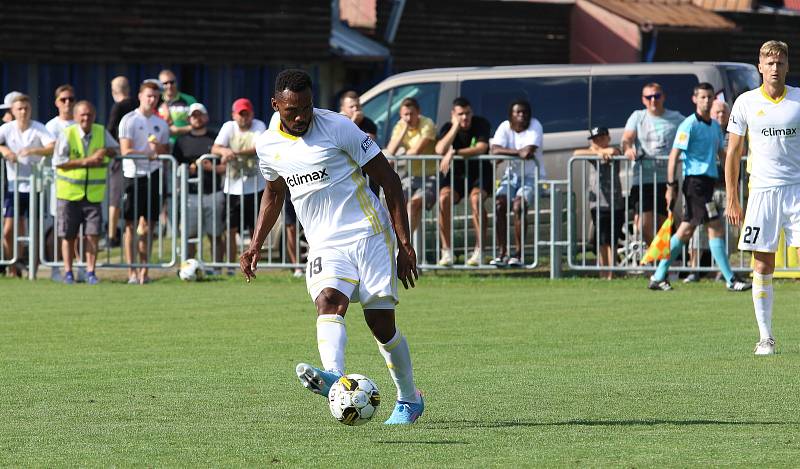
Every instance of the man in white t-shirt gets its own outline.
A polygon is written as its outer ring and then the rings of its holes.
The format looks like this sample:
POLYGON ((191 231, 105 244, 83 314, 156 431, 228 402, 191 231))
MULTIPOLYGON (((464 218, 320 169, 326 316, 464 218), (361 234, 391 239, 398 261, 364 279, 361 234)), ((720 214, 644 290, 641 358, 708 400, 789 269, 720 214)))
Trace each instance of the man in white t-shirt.
MULTIPOLYGON (((266 130, 265 122, 254 118, 254 110, 251 101, 245 98, 238 98, 232 105, 232 120, 225 123, 220 130, 212 148, 212 153, 220 155, 222 164, 226 165, 226 176, 223 187, 223 192, 228 195, 228 215, 230 230, 228 234, 228 253, 227 262, 233 262, 236 256, 236 237, 241 231, 254 229, 258 207, 266 183, 259 173, 255 145, 256 137, 266 130)), ((228 219, 224 224, 228 225, 228 219)))
POLYGON ((800 247, 800 89, 786 85, 786 75, 788 71, 788 45, 779 41, 768 41, 760 47, 758 68, 763 80, 762 87, 744 93, 736 99, 728 123, 729 139, 725 167, 727 209, 726 216, 733 226, 743 225, 738 246, 741 250, 752 251, 754 262, 752 296, 760 338, 754 350, 755 355, 770 355, 775 353, 775 341, 772 333, 773 277, 775 266, 775 255, 782 229, 790 246, 800 247), (743 218, 738 189, 739 167, 746 136, 749 141, 750 185, 747 211, 743 218))
POLYGON ((302 70, 286 70, 277 75, 272 107, 280 114, 280 128, 268 130, 258 138, 256 144, 261 172, 268 182, 250 246, 241 256, 240 265, 248 281, 254 276, 262 244, 278 217, 287 191, 295 204, 298 218, 304 227, 309 244, 309 258, 306 275, 308 291, 317 308, 317 344, 324 370, 301 362, 295 369, 304 387, 327 398, 331 385, 345 373, 345 347, 347 340, 344 317, 352 300, 361 302, 366 321, 376 339, 398 392, 394 411, 385 424, 412 424, 422 413, 425 404, 414 382, 408 342, 395 326, 395 306, 398 302, 397 279, 413 287, 416 276, 416 255, 411 243, 409 227, 400 180, 376 144, 348 118, 337 113, 313 107, 311 78, 302 70), (361 168, 383 188, 389 212, 368 187, 361 168))
MULTIPOLYGON (((30 178, 33 167, 44 157, 51 155, 56 141, 42 123, 31 119, 32 106, 29 96, 20 94, 13 99, 10 110, 15 120, 0 126, 0 151, 5 159, 9 196, 5 198, 3 229, 3 247, 8 258, 13 251, 13 240, 14 220, 16 217, 18 235, 23 236, 26 232, 31 190, 30 178), (14 206, 13 193, 18 192, 18 207, 14 206)), ((15 265, 6 270, 10 276, 16 276, 19 272, 15 265)), ((18 247, 18 258, 22 257, 22 248, 18 247)))
POLYGON ((155 107, 160 95, 159 86, 151 82, 143 82, 140 87, 138 96, 139 102, 138 108, 122 117, 119 127, 120 154, 124 157, 130 155, 144 155, 148 159, 124 159, 122 167, 126 183, 126 204, 123 215, 125 220, 124 242, 126 262, 130 264, 128 271, 128 284, 143 284, 149 282, 147 265, 150 258, 152 232, 161 207, 161 190, 160 177, 162 162, 157 160, 157 155, 169 152, 169 128, 167 123, 155 114, 155 107), (139 239, 137 245, 139 269, 134 268, 134 222, 139 239))
POLYGON ((521 241, 523 211, 529 206, 533 204, 536 191, 537 171, 539 179, 546 177, 543 162, 543 128, 539 121, 532 117, 531 105, 528 101, 520 99, 512 102, 509 108, 509 118, 499 125, 491 142, 491 154, 517 157, 522 161, 509 161, 496 193, 496 209, 498 257, 489 263, 498 267, 519 267, 523 265, 521 241), (516 251, 509 258, 506 243, 509 202, 511 202, 514 214, 514 238, 516 251))

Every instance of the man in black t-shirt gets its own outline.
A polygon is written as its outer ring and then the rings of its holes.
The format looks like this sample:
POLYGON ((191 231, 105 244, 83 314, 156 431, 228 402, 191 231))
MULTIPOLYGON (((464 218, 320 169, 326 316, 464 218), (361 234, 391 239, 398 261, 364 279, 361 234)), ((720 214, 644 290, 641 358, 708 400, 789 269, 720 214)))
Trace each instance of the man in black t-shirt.
MULTIPOLYGON (((109 113, 106 127, 110 134, 118 141, 119 124, 123 116, 139 107, 138 99, 130 97, 130 87, 128 79, 123 76, 118 76, 111 80, 111 92, 114 102, 109 113)), ((109 192, 108 203, 109 207, 108 226, 108 235, 113 247, 119 244, 119 236, 118 224, 121 207, 121 199, 124 189, 124 184, 121 166, 122 161, 117 159, 111 162, 108 171, 108 188, 109 192)))
MULTIPOLYGON (((374 141, 376 141, 377 127, 373 121, 364 115, 360 102, 360 98, 357 92, 353 91, 345 91, 340 98, 340 113, 348 117, 365 133, 374 141)), ((380 196, 379 192, 381 187, 375 182, 370 179, 369 184, 370 188, 376 196, 380 196)), ((364 171, 364 176, 367 176, 364 171)))
POLYGON ((468 193, 471 207, 473 228, 476 236, 475 245, 472 256, 466 261, 466 265, 477 266, 482 263, 482 247, 487 225, 487 219, 483 204, 493 186, 493 170, 491 160, 479 160, 478 156, 487 154, 489 150, 490 124, 485 118, 473 115, 470 103, 466 98, 459 97, 454 100, 451 115, 451 121, 441 127, 435 149, 438 154, 443 156, 440 165, 439 224, 442 251, 442 255, 439 261, 440 266, 450 266, 454 263, 451 239, 452 204, 457 204, 468 193))
MULTIPOLYGON (((202 217, 202 231, 209 236, 212 246, 212 257, 215 262, 222 262, 224 247, 221 236, 224 228, 223 221, 225 202, 220 176, 225 173, 225 164, 217 164, 216 158, 202 160, 202 194, 199 193, 197 182, 189 183, 187 197, 186 230, 185 236, 192 238, 198 236, 198 228, 200 217, 202 217), (198 205, 202 211, 198 215, 198 205)), ((217 134, 207 128, 209 119, 206 107, 201 102, 189 105, 189 122, 191 130, 177 139, 173 151, 174 156, 178 164, 187 164, 189 178, 195 178, 198 173, 197 159, 210 153, 217 134)), ((197 243, 189 242, 187 251, 188 257, 194 257, 197 243)), ((201 242, 201 237, 197 242, 201 242)))

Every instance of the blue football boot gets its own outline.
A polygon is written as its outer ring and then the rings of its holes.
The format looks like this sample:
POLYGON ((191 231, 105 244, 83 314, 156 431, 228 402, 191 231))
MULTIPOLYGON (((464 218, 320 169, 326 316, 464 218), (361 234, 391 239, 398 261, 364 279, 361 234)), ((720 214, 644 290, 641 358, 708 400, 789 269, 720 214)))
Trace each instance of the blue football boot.
POLYGON ((402 401, 397 401, 396 405, 392 414, 384 423, 388 425, 403 425, 412 424, 420 417, 424 410, 424 400, 421 392, 417 391, 417 395, 419 396, 419 403, 414 403, 402 401))
POLYGON ((342 376, 338 373, 325 371, 305 363, 301 363, 296 366, 296 373, 303 386, 315 393, 328 397, 331 386, 342 376))

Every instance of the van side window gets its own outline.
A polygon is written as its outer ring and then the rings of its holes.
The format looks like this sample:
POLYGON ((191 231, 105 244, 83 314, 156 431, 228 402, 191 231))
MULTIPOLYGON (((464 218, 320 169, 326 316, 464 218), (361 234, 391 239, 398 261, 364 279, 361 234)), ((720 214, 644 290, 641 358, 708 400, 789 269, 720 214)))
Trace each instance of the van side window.
POLYGON ((487 118, 494 129, 503 121, 508 119, 508 108, 511 102, 519 98, 527 99, 531 104, 534 117, 540 121, 546 133, 572 131, 584 131, 588 129, 588 77, 563 77, 514 78, 500 79, 468 80, 461 82, 461 94, 471 102, 475 114, 487 118))
POLYGON ((731 103, 741 94, 752 89, 758 88, 761 84, 761 77, 758 72, 748 67, 738 67, 730 66, 725 68, 729 88, 725 94, 725 98, 731 103))
POLYGON ((435 122, 437 121, 438 105, 441 84, 437 83, 425 83, 405 85, 394 88, 378 95, 363 104, 364 114, 375 122, 378 129, 377 137, 378 143, 381 147, 386 147, 392 129, 399 119, 399 110, 401 102, 406 98, 414 98, 419 102, 421 114, 431 118, 435 122))
POLYGON ((651 82, 659 83, 662 87, 666 96, 665 107, 677 111, 686 116, 694 112, 695 108, 691 100, 693 88, 699 81, 696 75, 691 74, 677 75, 620 75, 592 76, 591 127, 599 126, 611 128, 619 128, 624 127, 627 120, 633 111, 643 108, 641 93, 644 85, 651 82))

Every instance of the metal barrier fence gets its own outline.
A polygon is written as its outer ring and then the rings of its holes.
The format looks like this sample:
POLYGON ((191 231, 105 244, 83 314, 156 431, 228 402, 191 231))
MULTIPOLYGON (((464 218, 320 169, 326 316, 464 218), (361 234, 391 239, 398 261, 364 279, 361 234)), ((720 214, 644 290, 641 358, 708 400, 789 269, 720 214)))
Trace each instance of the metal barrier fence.
MULTIPOLYGON (((568 192, 575 194, 575 198, 569 197, 568 213, 571 220, 568 224, 568 267, 573 270, 584 271, 638 272, 654 270, 655 265, 640 266, 640 261, 661 223, 657 220, 646 230, 638 229, 644 217, 645 194, 651 197, 656 219, 667 214, 663 211, 658 213, 658 205, 665 204, 663 195, 658 188, 663 187, 665 171, 659 171, 658 166, 648 170, 622 156, 615 157, 606 162, 596 157, 581 156, 570 158, 568 165, 568 192), (600 265, 600 254, 604 247, 600 241, 610 241, 604 245, 611 244, 611 265, 600 265)), ((732 259, 731 266, 736 271, 749 271, 750 255, 737 250, 738 228, 730 226, 724 216, 725 204, 724 180, 715 189, 715 198, 724 228, 724 235, 727 252, 732 259)), ((696 228, 692 242, 684 250, 680 259, 669 268, 672 272, 714 272, 718 270, 712 258, 709 265, 699 265, 704 226, 696 228)), ((677 229, 682 214, 683 197, 681 192, 683 177, 681 172, 675 198, 674 225, 677 229)), ((746 178, 746 158, 743 158, 740 170, 740 203, 745 208, 746 178)), ((657 158, 664 164, 669 158, 657 158)))
MULTIPOLYGON (((421 209, 410 214, 416 229, 413 234, 420 269, 496 269, 491 260, 500 256, 499 246, 504 243, 507 255, 519 255, 522 269, 534 269, 545 261, 553 278, 561 277, 563 267, 576 271, 643 272, 654 267, 638 265, 650 238, 634 228, 634 220, 645 216, 641 208, 647 196, 658 207, 661 195, 645 170, 620 156, 607 163, 612 174, 620 174, 620 178, 611 178, 607 225, 601 227, 602 205, 590 198, 598 193, 597 158, 576 156, 570 160, 565 180, 539 180, 537 170, 526 177, 525 168, 536 163, 511 157, 488 155, 466 159, 455 157, 447 176, 439 176, 439 155, 389 157, 401 177, 406 198, 421 209), (499 192, 508 182, 504 171, 511 162, 522 166, 514 186, 535 188, 525 209, 519 211, 520 245, 517 254, 514 229, 514 191, 499 192), (608 229, 609 239, 622 238, 614 247, 614 265, 600 266, 596 253, 600 251, 601 228, 608 229), (464 164, 464 178, 457 178, 452 166, 458 161, 478 161, 477 170, 464 164), (449 240, 452 261, 441 265, 445 240, 449 240), (462 194, 460 202, 442 197, 448 187, 462 194), (482 180, 484 191, 477 191, 474 202, 470 202, 470 190, 482 180), (615 236, 616 225, 623 225, 615 236)), ((136 213, 142 207, 153 227, 144 240, 156 251, 146 261, 128 260, 124 254, 124 243, 120 246, 106 234, 102 237, 97 266, 101 268, 145 267, 162 269, 173 268, 180 259, 196 258, 209 268, 227 268, 232 272, 238 268, 238 254, 248 245, 260 201, 257 172, 248 176, 252 187, 245 185, 241 191, 225 190, 225 182, 242 176, 210 154, 199 158, 195 165, 178 165, 172 155, 158 155, 164 169, 141 177, 147 182, 141 185, 128 183, 126 201, 136 213)), ((27 255, 28 278, 35 278, 37 265, 60 267, 60 243, 54 232, 59 220, 55 206, 53 169, 41 163, 26 180, 31 186, 28 217, 24 224, 18 215, 21 195, 18 184, 9 192, 0 192, 0 203, 14 205, 16 216, 8 221, 8 241, 0 246, 0 266, 18 265, 25 259, 23 246, 38 256, 27 255)), ((265 243, 261 268, 304 268, 306 247, 300 224, 286 223, 288 205, 265 243)), ((749 270, 750 256, 735 249, 736 229, 726 226, 725 234, 735 271, 749 270)), ((687 248, 672 270, 687 272, 716 271, 716 265, 692 266, 687 248)), ((129 232, 135 247, 144 234, 134 222, 129 232)), ((74 265, 81 266, 84 248, 81 233, 74 265)), ((108 185, 102 213, 107 214, 110 190, 108 185)), ((120 160, 144 160, 144 155, 116 158, 120 160)), ((656 221, 647 234, 654 235, 659 225, 656 221)), ((0 174, 5 181, 6 165, 0 165, 0 174)), ((682 196, 674 213, 679 214, 682 196)), ((790 257, 784 252, 784 267, 790 257)), ((742 191, 741 200, 743 207, 746 191, 742 191)), ((777 270, 799 271, 795 267, 777 270)))
POLYGON ((23 269, 28 269, 28 279, 35 279, 35 257, 29 255, 27 266, 23 261, 26 249, 21 248, 23 244, 27 246, 27 253, 32 252, 36 233, 36 207, 35 198, 29 195, 35 191, 35 166, 32 170, 30 163, 13 162, 1 161, 0 166, 0 178, 3 182, 0 194, 0 206, 3 211, 3 219, 2 242, 0 242, 0 266, 17 271, 18 276, 23 269), (13 167, 14 181, 9 181, 7 165, 13 167), (20 170, 25 167, 32 173, 24 176, 20 170), (13 212, 13 216, 6 218, 8 208, 13 212), (21 216, 27 210, 27 216, 21 216))

